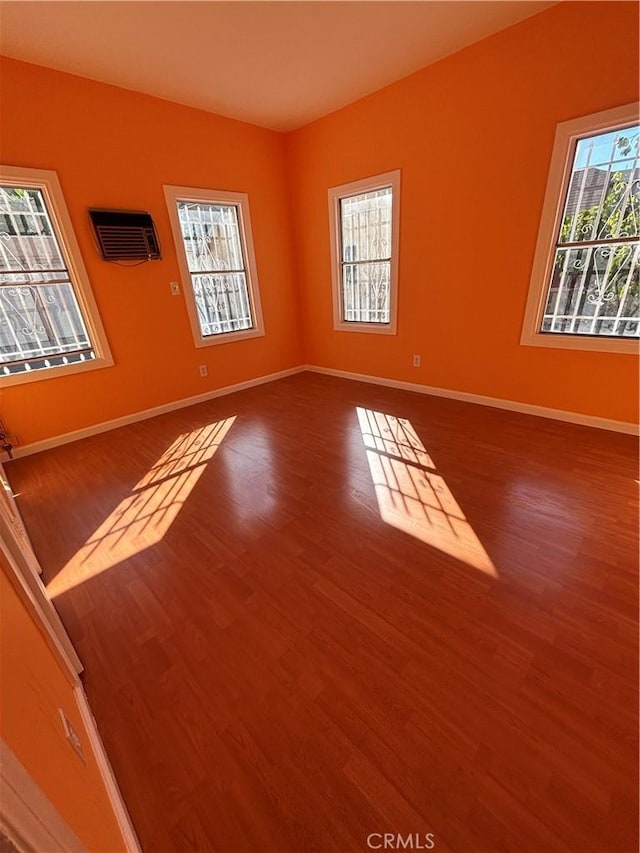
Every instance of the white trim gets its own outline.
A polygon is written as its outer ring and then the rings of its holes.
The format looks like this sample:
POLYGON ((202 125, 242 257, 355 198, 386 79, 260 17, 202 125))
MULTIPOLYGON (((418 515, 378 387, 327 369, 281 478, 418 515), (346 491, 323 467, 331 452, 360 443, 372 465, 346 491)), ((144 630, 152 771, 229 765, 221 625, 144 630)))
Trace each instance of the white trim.
POLYGON ((261 376, 232 385, 226 386, 203 393, 140 411, 124 416, 26 445, 22 445, 14 448, 13 453, 14 458, 18 458, 47 450, 68 443, 170 412, 176 410, 187 407, 273 381, 304 371, 303 365, 261 376))
POLYGON ((13 545, 20 557, 24 566, 31 571, 37 577, 42 576, 42 569, 36 556, 10 484, 3 466, 0 461, 0 514, 9 524, 9 528, 11 532, 9 546, 13 545))
POLYGON ((437 387, 332 369, 313 365, 305 365, 304 370, 351 380, 390 387, 422 394, 430 395, 512 411, 596 428, 635 435, 640 434, 640 430, 637 424, 535 405, 437 387))
POLYGON ((639 345, 637 340, 555 333, 540 333, 540 328, 556 251, 556 236, 560 229, 571 173, 577 141, 582 137, 601 130, 621 128, 637 122, 639 104, 636 102, 561 123, 557 126, 534 258, 521 338, 521 345, 595 351, 601 352, 638 353, 639 345))
POLYGON ((141 848, 129 814, 115 777, 87 699, 82 686, 78 684, 74 691, 77 704, 89 741, 94 756, 121 833, 125 842, 128 853, 141 853, 141 848))
POLYGON ((401 169, 391 171, 328 189, 332 289, 333 311, 333 328, 337 331, 391 335, 397 335, 398 274, 399 252, 401 169), (384 188, 391 186, 392 192, 392 238, 390 272, 390 324, 349 322, 343 319, 343 299, 341 253, 341 219, 339 210, 340 200, 349 196, 384 188))
MULTIPOLYGON (((94 756, 113 812, 129 853, 140 853, 140 847, 125 804, 115 778, 77 672, 82 671, 82 666, 53 606, 47 597, 40 580, 30 573, 26 575, 19 570, 10 552, 0 536, 0 554, 4 557, 3 564, 7 567, 19 596, 44 634, 45 638, 71 685, 83 723, 85 733, 94 756), (52 619, 60 625, 61 633, 57 631, 52 619)), ((2 817, 7 819, 12 827, 28 841, 31 836, 25 837, 21 827, 31 827, 29 822, 17 824, 10 820, 11 812, 7 817, 7 806, 3 766, 2 771, 2 817)), ((43 809, 34 809, 35 813, 45 824, 48 831, 53 833, 57 825, 53 816, 43 809)), ((44 843, 32 844, 29 849, 40 850, 85 850, 82 846, 74 847, 61 844, 52 846, 44 843)), ((15 811, 16 820, 24 811, 15 811)), ((37 788, 34 780, 29 781, 37 788)), ((38 829, 34 824, 34 831, 38 829)))
POLYGON ((8 837, 20 848, 27 850, 42 851, 68 851, 68 853, 86 853, 87 849, 63 819, 59 813, 4 740, 0 740, 0 778, 2 814, 0 816, 0 827, 4 828, 8 837))
POLYGON ((96 357, 89 361, 37 370, 26 373, 0 377, 0 385, 4 387, 53 378, 77 372, 113 366, 114 362, 92 289, 68 211, 58 176, 56 171, 4 165, 0 165, 0 181, 5 184, 39 189, 43 193, 55 232, 55 236, 66 263, 70 278, 96 357))
POLYGON ((251 223, 248 194, 244 193, 168 185, 163 186, 182 283, 185 300, 195 346, 201 348, 265 335, 264 325, 251 223), (184 242, 177 210, 177 201, 201 201, 210 203, 231 205, 237 207, 241 243, 241 247, 245 256, 245 273, 253 324, 250 329, 203 336, 198 316, 189 268, 184 247, 184 242))
POLYGON ((22 559, 24 565, 20 565, 9 545, 9 538, 13 533, 0 514, 0 563, 6 568, 9 579, 13 584, 19 597, 41 626, 50 648, 60 662, 71 683, 75 685, 79 683, 78 674, 83 671, 83 666, 56 610, 48 596, 41 580, 22 559))
POLYGON ((263 376, 141 411, 27 445, 17 447, 12 451, 15 459, 48 450, 68 443, 115 429, 140 421, 264 384, 306 371, 325 374, 347 379, 375 384, 497 408, 619 432, 638 435, 639 429, 637 424, 556 409, 465 392, 322 367, 315 365, 299 365, 299 366, 263 376))

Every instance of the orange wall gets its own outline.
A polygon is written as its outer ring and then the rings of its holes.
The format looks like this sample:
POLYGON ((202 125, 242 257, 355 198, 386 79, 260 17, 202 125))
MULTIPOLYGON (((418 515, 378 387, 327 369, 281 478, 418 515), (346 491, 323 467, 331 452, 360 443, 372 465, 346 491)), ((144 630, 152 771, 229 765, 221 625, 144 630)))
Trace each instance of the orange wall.
POLYGON ((300 364, 301 354, 290 230, 284 138, 281 134, 130 91, 5 58, 0 65, 0 101, 2 108, 1 162, 57 171, 116 363, 115 367, 6 388, 2 393, 2 419, 24 444, 300 364), (266 337, 195 349, 183 298, 170 295, 169 281, 180 279, 162 186, 169 184, 248 192, 266 337), (101 261, 94 244, 86 214, 88 206, 150 210, 156 222, 164 258, 131 269, 101 261), (208 365, 208 378, 199 377, 199 364, 208 365))
POLYGON ((68 825, 90 851, 115 853, 126 849, 94 758, 77 706, 70 680, 9 580, 3 566, 0 572, 0 597, 2 617, 0 624, 2 737, 28 772, 68 825), (87 763, 83 764, 65 739, 58 708, 63 709, 83 741, 87 763))
POLYGON ((147 96, 13 60, 1 61, 2 162, 57 170, 116 362, 115 367, 3 389, 0 410, 8 427, 25 444, 251 378, 306 363, 627 421, 637 419, 637 357, 629 355, 523 347, 518 344, 556 123, 630 101, 637 97, 637 7, 635 3, 566 2, 495 35, 287 136, 147 96), (182 297, 171 297, 168 281, 180 279, 162 189, 163 183, 248 191, 267 337, 195 349, 182 297), (332 324, 327 188, 397 168, 402 170, 398 336, 333 332, 332 324), (157 222, 164 260, 129 269, 103 262, 95 251, 87 220, 88 206, 149 209, 157 222), (413 353, 422 354, 422 368, 411 367, 413 353), (208 364, 209 378, 199 378, 198 364, 208 364))
POLYGON ((636 3, 569 2, 560 5, 497 34, 289 135, 292 196, 296 217, 297 254, 307 363, 474 393, 626 421, 637 420, 638 359, 634 356, 519 346, 519 340, 556 123, 637 99, 638 9, 636 3), (394 337, 332 331, 332 317, 327 188, 398 168, 402 170, 400 234, 398 335, 394 337), (411 367, 413 353, 422 355, 422 368, 411 367))

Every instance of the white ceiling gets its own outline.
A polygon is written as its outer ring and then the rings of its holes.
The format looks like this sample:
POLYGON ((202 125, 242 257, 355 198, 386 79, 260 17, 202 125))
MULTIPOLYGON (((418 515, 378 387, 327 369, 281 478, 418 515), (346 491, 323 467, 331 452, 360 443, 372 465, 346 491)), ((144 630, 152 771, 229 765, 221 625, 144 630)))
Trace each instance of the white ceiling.
POLYGON ((411 2, 378 0, 295 2, 239 0, 232 2, 149 0, 74 2, 20 2, 0 2, 0 52, 8 56, 142 92, 281 131, 292 130, 372 92, 482 38, 552 6, 553 2, 458 0, 446 2, 411 2))

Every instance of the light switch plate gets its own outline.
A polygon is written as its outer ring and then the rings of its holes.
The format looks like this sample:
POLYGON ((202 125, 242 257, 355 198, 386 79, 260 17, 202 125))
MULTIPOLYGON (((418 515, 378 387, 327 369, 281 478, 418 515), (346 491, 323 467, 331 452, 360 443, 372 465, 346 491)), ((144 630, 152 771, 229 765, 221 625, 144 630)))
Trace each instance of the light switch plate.
POLYGON ((78 734, 73 725, 68 718, 62 708, 59 708, 59 711, 64 729, 65 735, 74 750, 82 761, 86 764, 86 758, 82 742, 78 734))

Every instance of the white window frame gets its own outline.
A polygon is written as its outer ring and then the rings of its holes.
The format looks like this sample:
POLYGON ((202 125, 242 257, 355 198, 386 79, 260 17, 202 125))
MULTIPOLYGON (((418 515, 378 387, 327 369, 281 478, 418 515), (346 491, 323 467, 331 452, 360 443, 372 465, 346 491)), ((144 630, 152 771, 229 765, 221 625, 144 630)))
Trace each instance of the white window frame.
POLYGON ((568 190, 577 143, 580 138, 609 130, 623 129, 638 122, 638 102, 629 104, 561 123, 557 127, 533 264, 521 338, 521 345, 604 352, 637 353, 639 348, 639 340, 598 336, 586 336, 568 333, 542 333, 540 330, 556 253, 556 241, 562 221, 566 196, 568 190))
POLYGON ((37 381, 113 366, 114 362, 86 269, 73 228, 57 173, 53 171, 5 165, 0 165, 0 181, 1 185, 38 189, 43 194, 58 244, 64 260, 92 346, 96 358, 85 361, 39 369, 17 374, 5 375, 0 374, 0 388, 37 381))
POLYGON ((263 336, 265 334, 251 224, 248 194, 244 193, 168 185, 164 185, 164 190, 188 314, 195 346, 200 348, 263 336), (215 205, 232 205, 237 207, 241 246, 243 251, 248 294, 253 322, 253 328, 203 336, 198 316, 197 307, 180 224, 177 206, 178 201, 195 202, 199 201, 215 205))
POLYGON ((339 331, 393 335, 397 335, 398 273, 399 247, 400 182, 401 171, 400 169, 330 188, 328 192, 330 233, 332 286, 333 300, 333 329, 339 331), (341 200, 348 197, 389 187, 392 191, 392 226, 390 272, 390 318, 388 324, 345 321, 343 309, 342 268, 342 255, 341 200))

